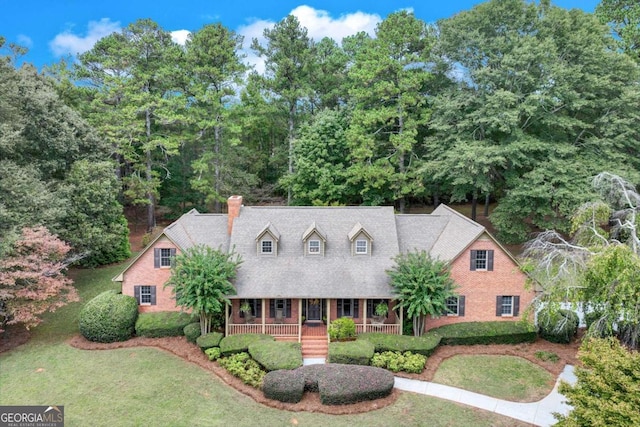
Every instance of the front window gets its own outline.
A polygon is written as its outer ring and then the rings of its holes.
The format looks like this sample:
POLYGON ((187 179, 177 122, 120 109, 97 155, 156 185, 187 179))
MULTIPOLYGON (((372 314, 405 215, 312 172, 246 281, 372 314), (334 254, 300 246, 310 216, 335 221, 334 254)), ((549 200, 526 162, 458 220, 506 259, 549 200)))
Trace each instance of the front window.
POLYGON ((475 265, 475 269, 478 270, 486 270, 487 268, 487 251, 485 250, 477 250, 476 252, 475 265))
POLYGON ((261 243, 261 253, 264 254, 272 254, 273 252, 273 242, 269 240, 263 240, 261 243))
POLYGON ((140 304, 143 305, 150 305, 151 303, 151 286, 141 286, 140 291, 140 304))
POLYGON ((502 296, 502 303, 501 314, 504 316, 512 316, 513 314, 513 296, 502 296))
POLYGON ((355 249, 356 254, 367 254, 368 250, 368 244, 367 240, 361 239, 360 240, 356 240, 356 251, 355 249))
POLYGON ((338 317, 349 317, 358 318, 358 300, 354 299, 338 299, 338 317))
POLYGON ((171 249, 167 248, 164 248, 160 249, 160 266, 163 267, 171 267, 172 255, 171 257, 172 253, 171 249))
POLYGON ((446 305, 447 315, 450 316, 458 316, 459 314, 459 301, 458 297, 448 297, 446 301, 446 305))
POLYGON ((320 241, 318 240, 310 240, 308 243, 308 252, 311 254, 319 254, 320 252, 320 241))
POLYGON ((245 317, 245 315, 256 317, 261 317, 261 299, 245 299, 241 301, 241 312, 240 313, 241 317, 245 317), (246 309, 247 308, 250 310, 247 312, 243 311, 242 309, 246 309))

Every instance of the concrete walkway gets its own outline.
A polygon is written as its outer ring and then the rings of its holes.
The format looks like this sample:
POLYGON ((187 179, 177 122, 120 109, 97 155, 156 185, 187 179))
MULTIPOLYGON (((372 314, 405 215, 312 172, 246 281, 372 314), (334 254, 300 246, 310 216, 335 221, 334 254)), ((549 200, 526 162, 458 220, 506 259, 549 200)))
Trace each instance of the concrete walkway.
POLYGON ((524 403, 512 402, 487 396, 453 387, 429 382, 395 377, 395 387, 399 389, 441 398, 493 412, 539 426, 550 426, 556 423, 553 412, 567 414, 571 409, 565 402, 565 398, 557 390, 561 379, 573 385, 576 381, 572 365, 566 365, 563 371, 558 378, 552 392, 540 401, 531 403, 524 403))

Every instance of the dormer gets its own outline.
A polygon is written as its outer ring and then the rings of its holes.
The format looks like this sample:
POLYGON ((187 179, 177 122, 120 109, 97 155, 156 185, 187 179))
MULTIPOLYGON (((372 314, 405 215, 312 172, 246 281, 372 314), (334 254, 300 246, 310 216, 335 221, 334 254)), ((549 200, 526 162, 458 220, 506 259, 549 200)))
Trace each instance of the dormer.
POLYGON ((257 250, 257 254, 260 256, 277 256, 278 243, 280 235, 276 228, 269 222, 258 234, 256 238, 257 250))
POLYGON ((302 239, 304 250, 304 256, 324 256, 326 240, 326 236, 317 226, 315 222, 303 233, 302 239))
POLYGON ((360 223, 356 223, 350 232, 349 231, 348 237, 351 243, 351 251, 352 255, 358 256, 365 255, 371 255, 373 238, 360 223))

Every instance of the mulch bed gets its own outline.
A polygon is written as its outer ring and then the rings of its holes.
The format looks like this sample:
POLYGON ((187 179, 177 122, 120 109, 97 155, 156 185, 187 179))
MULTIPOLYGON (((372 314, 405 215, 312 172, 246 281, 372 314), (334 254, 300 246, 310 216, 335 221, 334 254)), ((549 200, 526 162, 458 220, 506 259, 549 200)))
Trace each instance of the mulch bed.
POLYGON ((30 332, 23 325, 19 324, 17 325, 8 325, 4 332, 0 333, 0 353, 7 351, 26 343, 30 338, 30 332))

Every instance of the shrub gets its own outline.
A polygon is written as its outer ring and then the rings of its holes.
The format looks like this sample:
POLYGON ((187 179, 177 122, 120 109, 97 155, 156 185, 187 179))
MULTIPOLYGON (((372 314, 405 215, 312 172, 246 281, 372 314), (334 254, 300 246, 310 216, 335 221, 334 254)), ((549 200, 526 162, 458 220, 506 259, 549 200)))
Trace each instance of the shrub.
POLYGON ((214 361, 219 359, 221 356, 220 348, 218 347, 214 347, 204 350, 204 351, 210 361, 214 361))
POLYGON ((339 405, 355 403, 362 401, 379 399, 388 396, 392 391, 394 384, 394 378, 392 373, 383 369, 369 366, 362 366, 331 364, 333 365, 324 365, 328 368, 324 370, 318 378, 318 386, 321 402, 326 405, 339 405))
POLYGON ((219 347, 221 341, 224 335, 219 332, 211 332, 204 335, 199 336, 196 341, 197 345, 204 351, 210 348, 219 347))
POLYGON ((199 322, 195 322, 189 324, 184 327, 183 332, 188 342, 193 343, 195 344, 198 337, 200 337, 201 333, 200 323, 199 322))
POLYGON ((191 314, 181 312, 173 311, 171 312, 163 312, 141 313, 135 325, 136 335, 146 337, 157 337, 180 336, 184 334, 184 327, 193 322, 191 314))
POLYGON ((263 390, 265 397, 283 402, 296 403, 301 401, 305 390, 305 377, 296 371, 286 370, 276 370, 266 374, 263 381, 263 390))
POLYGON ((329 344, 328 359, 329 363, 349 364, 358 365, 369 365, 375 349, 374 345, 370 342, 365 340, 360 341, 342 342, 334 342, 329 344))
POLYGON ((260 388, 262 385, 263 379, 266 373, 260 366, 259 364, 252 359, 249 354, 245 352, 241 352, 230 356, 219 359, 218 363, 233 375, 241 379, 246 384, 250 385, 255 388, 260 388))
POLYGON ((429 331, 429 333, 436 334, 441 336, 441 344, 446 345, 464 345, 487 344, 513 344, 527 342, 534 342, 537 337, 537 333, 532 326, 522 322, 508 321, 490 321, 488 322, 469 322, 446 325, 429 331))
POLYGON ((385 351, 381 353, 375 353, 370 364, 373 366, 389 370, 393 372, 397 372, 402 371, 410 373, 421 373, 424 369, 427 359, 427 357, 421 354, 416 354, 409 352, 402 353, 398 352, 385 351))
POLYGON ((538 313, 538 323, 540 336, 548 341, 556 343, 569 343, 575 335, 577 331, 579 320, 578 316, 575 312, 568 310, 560 310, 552 312, 545 310, 538 313))
POLYGON ((356 337, 356 329, 354 320, 350 318, 343 317, 332 321, 328 328, 328 333, 331 341, 342 340, 356 337))
POLYGON ((128 340, 133 334, 138 314, 138 304, 134 297, 128 296, 112 291, 107 291, 100 294, 88 302, 81 311, 79 317, 79 326, 80 332, 87 340, 98 342, 105 343, 128 340))
POLYGON ((261 341, 251 343, 249 346, 249 353, 253 359, 268 371, 285 370, 291 370, 302 366, 303 362, 300 342, 282 342, 261 340, 261 341))
POLYGON ((439 345, 441 338, 438 334, 428 333, 420 337, 378 333, 364 333, 358 335, 358 340, 366 340, 374 344, 376 352, 394 351, 403 353, 408 351, 426 356, 430 356, 439 345))
POLYGON ((221 351, 224 356, 228 356, 237 353, 248 352, 249 345, 255 342, 263 340, 272 341, 276 339, 270 335, 262 334, 239 334, 225 337, 221 340, 220 345, 221 351))

